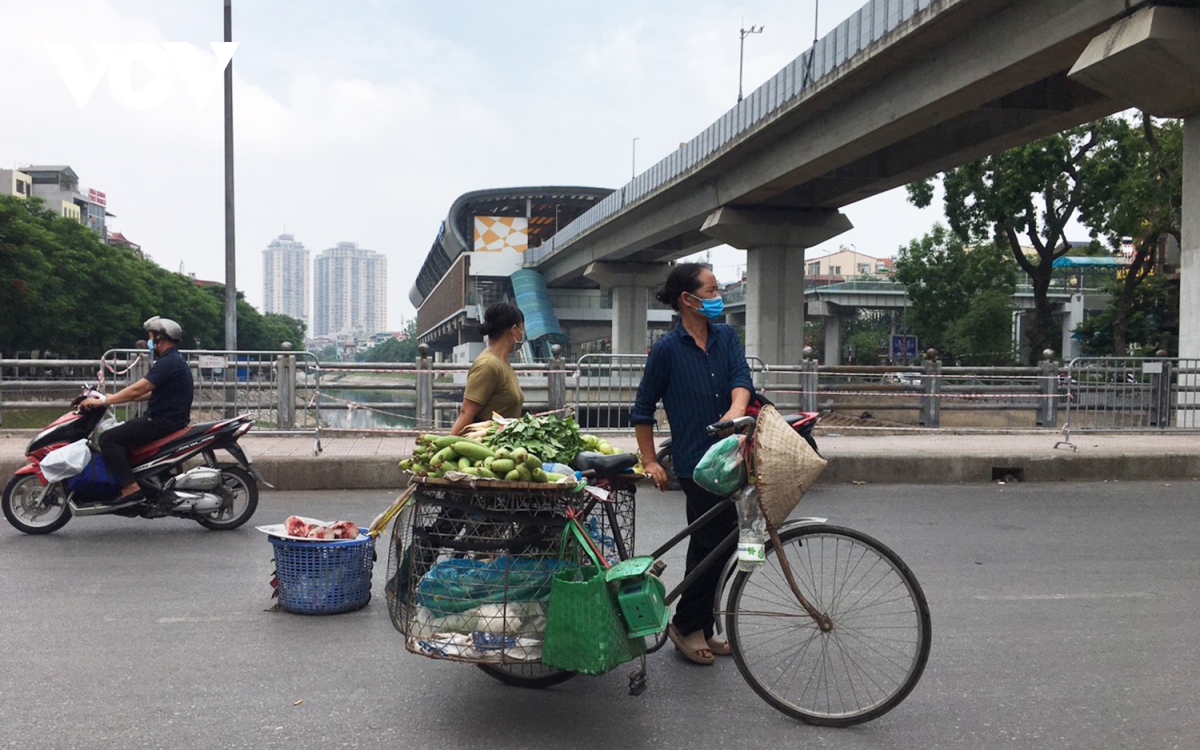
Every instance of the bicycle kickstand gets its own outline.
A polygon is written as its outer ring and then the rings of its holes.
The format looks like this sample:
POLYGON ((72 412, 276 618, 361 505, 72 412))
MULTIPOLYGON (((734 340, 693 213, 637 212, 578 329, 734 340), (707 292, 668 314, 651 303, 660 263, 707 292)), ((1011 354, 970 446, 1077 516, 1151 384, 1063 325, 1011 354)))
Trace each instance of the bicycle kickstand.
POLYGON ((647 679, 646 656, 643 654, 640 658, 640 667, 630 672, 628 679, 630 696, 639 696, 644 693, 647 687, 647 679))

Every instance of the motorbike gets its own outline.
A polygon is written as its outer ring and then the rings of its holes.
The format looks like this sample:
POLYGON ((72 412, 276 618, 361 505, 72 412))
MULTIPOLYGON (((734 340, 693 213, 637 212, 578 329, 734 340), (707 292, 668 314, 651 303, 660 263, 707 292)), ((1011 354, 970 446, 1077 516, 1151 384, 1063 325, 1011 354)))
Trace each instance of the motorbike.
MULTIPOLYGON (((820 416, 818 412, 801 412, 797 413, 781 415, 788 423, 809 445, 819 456, 819 450, 815 439, 812 434, 820 416)), ((679 490, 680 486, 674 470, 671 449, 671 439, 669 438, 661 443, 656 455, 656 459, 666 472, 668 481, 668 488, 672 490, 679 490)), ((760 409, 762 403, 770 403, 760 398, 759 403, 760 409)), ((755 408, 752 415, 758 413, 755 408)))
POLYGON ((80 409, 83 399, 100 396, 100 392, 87 385, 71 403, 71 409, 32 438, 25 451, 27 463, 16 471, 0 495, 0 506, 6 519, 15 528, 27 534, 49 534, 61 528, 75 516, 111 515, 147 518, 177 517, 193 520, 210 530, 231 530, 251 519, 258 505, 258 483, 270 487, 237 441, 254 426, 251 417, 244 415, 218 421, 195 424, 130 451, 130 463, 143 496, 127 501, 120 500, 120 488, 105 467, 93 440, 109 408, 80 409), (48 481, 40 468, 48 453, 87 438, 91 459, 82 473, 59 481, 48 481), (235 462, 219 462, 214 453, 223 449, 235 462))

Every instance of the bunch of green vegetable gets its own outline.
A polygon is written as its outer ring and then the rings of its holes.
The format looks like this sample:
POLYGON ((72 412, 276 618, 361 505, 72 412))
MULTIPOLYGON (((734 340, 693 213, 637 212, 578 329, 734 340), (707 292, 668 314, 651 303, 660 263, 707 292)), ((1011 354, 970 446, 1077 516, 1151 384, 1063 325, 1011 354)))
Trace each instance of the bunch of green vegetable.
POLYGON ((569 465, 577 453, 585 449, 585 445, 576 422, 572 417, 563 418, 556 415, 537 416, 527 414, 509 423, 502 429, 485 439, 485 443, 493 449, 506 448, 510 450, 522 448, 550 462, 555 462, 569 465))
POLYGON ((420 476, 439 478, 448 472, 455 471, 469 476, 514 481, 542 483, 555 482, 562 479, 564 475, 544 471, 540 457, 524 448, 507 449, 501 448, 495 450, 476 441, 461 437, 427 434, 418 438, 417 447, 412 456, 399 462, 400 468, 420 476))

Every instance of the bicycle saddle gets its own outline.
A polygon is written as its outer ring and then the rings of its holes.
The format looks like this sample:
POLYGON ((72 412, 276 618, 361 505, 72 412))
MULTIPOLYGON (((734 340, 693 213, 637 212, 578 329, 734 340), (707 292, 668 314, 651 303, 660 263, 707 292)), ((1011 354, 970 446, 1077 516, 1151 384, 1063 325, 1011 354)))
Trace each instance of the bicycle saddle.
POLYGON ((637 464, 638 460, 636 454, 626 453, 607 455, 596 452, 579 452, 571 463, 572 468, 580 472, 594 471, 597 479, 605 478, 621 473, 637 464))

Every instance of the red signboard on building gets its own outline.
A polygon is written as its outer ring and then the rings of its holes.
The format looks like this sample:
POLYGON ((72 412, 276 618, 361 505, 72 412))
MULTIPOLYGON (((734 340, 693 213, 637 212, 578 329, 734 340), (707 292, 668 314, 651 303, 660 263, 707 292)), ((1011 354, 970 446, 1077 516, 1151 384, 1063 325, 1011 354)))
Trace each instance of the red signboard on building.
POLYGON ((88 189, 88 197, 89 201, 101 206, 106 206, 106 193, 92 189, 88 189))

